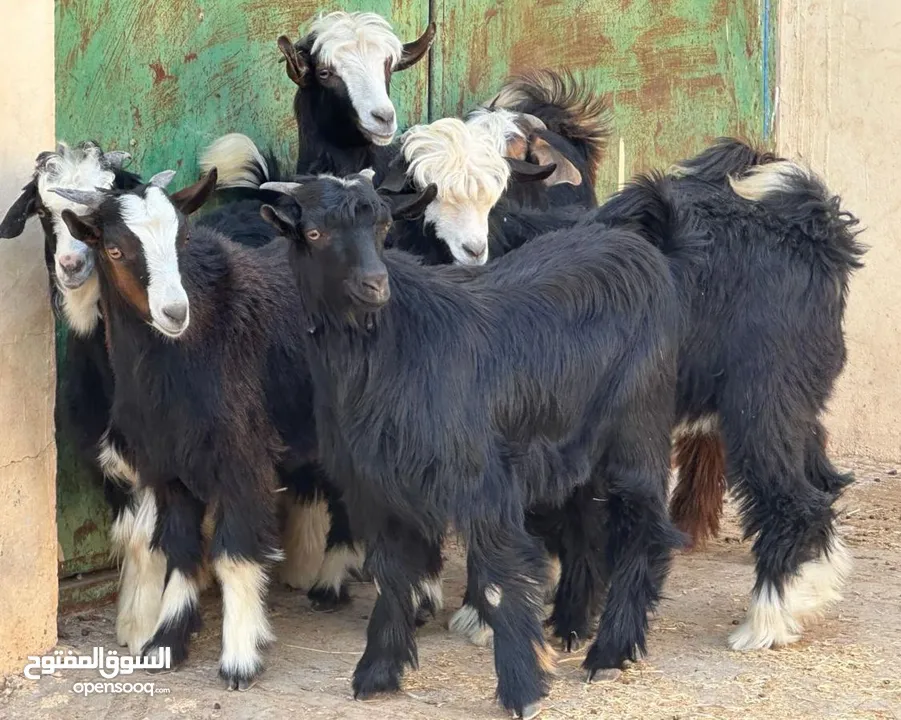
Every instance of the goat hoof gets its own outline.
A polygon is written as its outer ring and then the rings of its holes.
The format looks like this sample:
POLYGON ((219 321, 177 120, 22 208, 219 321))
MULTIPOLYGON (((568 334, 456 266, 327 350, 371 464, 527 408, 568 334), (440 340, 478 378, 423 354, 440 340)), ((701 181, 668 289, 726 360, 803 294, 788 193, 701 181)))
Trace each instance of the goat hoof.
POLYGON ((244 692, 251 689, 257 682, 257 675, 247 676, 236 674, 224 673, 220 672, 221 677, 224 679, 227 691, 233 691, 244 692))
POLYGON ((634 648, 631 652, 621 652, 608 647, 603 647, 594 643, 590 648, 582 665, 588 674, 586 679, 588 683, 598 680, 612 680, 618 678, 626 662, 634 660, 634 648))
POLYGON ((542 706, 540 702, 537 702, 524 706, 521 711, 513 711, 513 718, 521 718, 521 720, 531 720, 539 715, 542 709, 542 706))
POLYGON ((338 592, 330 588, 313 588, 308 591, 307 595, 311 603, 312 609, 317 612, 333 612, 337 610, 341 607, 350 603, 350 596, 346 587, 342 587, 338 592))
POLYGON ((568 653, 578 652, 583 647, 583 642, 579 635, 576 631, 571 631, 566 639, 562 643, 562 648, 563 652, 568 653))
POLYGON ((400 674, 396 667, 391 663, 376 661, 371 664, 364 664, 362 660, 354 674, 352 685, 355 699, 366 699, 381 693, 393 693, 400 690, 400 674))
POLYGON ((608 682, 617 680, 622 674, 622 670, 615 668, 607 668, 609 669, 589 670, 586 679, 586 683, 591 684, 595 682, 608 682))

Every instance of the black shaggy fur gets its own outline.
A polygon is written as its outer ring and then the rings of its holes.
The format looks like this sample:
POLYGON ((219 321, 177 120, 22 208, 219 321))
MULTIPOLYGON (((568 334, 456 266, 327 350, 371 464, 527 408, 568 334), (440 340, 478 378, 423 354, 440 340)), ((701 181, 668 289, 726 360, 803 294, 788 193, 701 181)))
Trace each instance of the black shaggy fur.
POLYGON ((590 672, 619 665, 645 647, 646 612, 656 604, 672 550, 681 540, 666 516, 665 501, 674 374, 675 296, 667 260, 639 236, 595 227, 547 236, 485 268, 427 268, 407 254, 381 249, 389 213, 370 185, 348 187, 323 178, 295 191, 300 217, 279 220, 283 226, 323 228, 329 239, 322 244, 295 233, 291 262, 301 294, 322 459, 331 476, 342 484, 352 523, 367 543, 367 563, 381 591, 369 624, 367 648, 354 674, 354 693, 361 696, 398 688, 404 664, 416 665, 412 590, 434 569, 434 550, 451 522, 468 544, 469 583, 479 612, 494 629, 499 698, 505 707, 521 713, 547 692, 552 660, 537 617, 545 571, 543 552, 524 528, 524 507, 542 502, 561 504, 574 492, 585 492, 583 528, 605 525, 610 537, 602 557, 611 581, 599 632, 585 663, 590 672))

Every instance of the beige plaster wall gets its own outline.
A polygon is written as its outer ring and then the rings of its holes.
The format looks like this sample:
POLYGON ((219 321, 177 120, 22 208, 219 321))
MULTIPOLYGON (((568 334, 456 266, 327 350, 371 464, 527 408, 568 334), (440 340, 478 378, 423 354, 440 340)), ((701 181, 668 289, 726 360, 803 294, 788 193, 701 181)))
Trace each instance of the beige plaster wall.
POLYGON ((901 2, 897 0, 780 0, 779 36, 779 85, 777 105, 777 144, 779 152, 791 158, 800 157, 825 177, 831 189, 842 195, 846 207, 857 215, 867 229, 861 239, 871 248, 865 257, 866 267, 853 279, 846 322, 850 358, 830 408, 828 424, 832 454, 861 455, 884 461, 901 461, 901 2))
MULTIPOLYGON (((38 224, 33 220, 20 238, 0 240, 0 498, 0 673, 21 672, 25 656, 42 652, 56 643, 57 579, 57 550, 55 508, 55 478, 56 456, 53 431, 54 380, 55 375, 53 331, 43 256, 43 237, 38 224)), ((0 212, 5 213, 31 174, 36 153, 54 146, 54 0, 0 0, 0 195, 0 212)))

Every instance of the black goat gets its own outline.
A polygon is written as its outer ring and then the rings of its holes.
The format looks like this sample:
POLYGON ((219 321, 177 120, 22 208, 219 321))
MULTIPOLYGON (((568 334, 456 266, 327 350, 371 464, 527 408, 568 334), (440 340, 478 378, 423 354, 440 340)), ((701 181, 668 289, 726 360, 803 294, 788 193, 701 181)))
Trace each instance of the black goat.
POLYGON ((546 187, 531 184, 512 186, 505 195, 507 201, 519 206, 545 209, 569 205, 597 206, 596 190, 597 170, 603 157, 611 131, 609 107, 605 98, 594 93, 587 84, 569 72, 560 73, 550 70, 537 70, 510 79, 486 106, 469 114, 467 124, 479 126, 492 135, 503 155, 541 165, 555 165, 556 169, 545 181, 546 187))
POLYGON ((414 42, 402 44, 385 19, 374 13, 332 12, 315 19, 307 36, 294 44, 285 36, 278 38, 278 45, 285 58, 288 77, 298 86, 294 101, 294 112, 298 127, 299 153, 296 169, 297 174, 316 173, 349 174, 368 168, 383 169, 392 153, 388 148, 397 129, 396 114, 388 93, 392 73, 409 68, 426 55, 437 32, 434 23, 430 24, 423 35, 414 42))
POLYGON ((96 250, 112 366, 116 377, 109 442, 109 453, 126 458, 155 498, 153 545, 167 557, 166 583, 155 631, 144 651, 170 646, 175 664, 186 657, 189 634, 198 626, 198 575, 204 553, 201 528, 204 511, 211 509, 214 527, 210 550, 212 566, 223 588, 223 651, 219 670, 231 688, 246 689, 261 669, 260 647, 271 638, 263 600, 268 566, 278 555, 274 510, 279 468, 288 471, 304 466, 315 452, 309 381, 303 356, 297 294, 284 262, 285 244, 276 243, 257 250, 242 248, 203 226, 188 226, 182 213, 196 210, 215 185, 215 171, 199 183, 168 198, 162 189, 172 176, 164 172, 130 192, 56 190, 61 196, 92 208, 84 218, 66 209, 61 216, 73 235, 96 250))
POLYGON ((524 508, 540 502, 563 503, 574 491, 581 496, 584 515, 574 532, 586 533, 603 545, 574 544, 573 565, 606 566, 610 584, 598 634, 584 664, 590 673, 619 664, 644 649, 648 610, 656 604, 672 551, 682 538, 668 520, 665 503, 675 370, 676 296, 667 259, 640 236, 595 226, 547 236, 484 268, 424 267, 407 254, 381 248, 392 220, 387 206, 367 180, 322 177, 282 188, 297 202, 295 208, 264 207, 264 215, 294 240, 290 257, 300 292, 322 462, 342 488, 353 526, 367 543, 367 563, 380 591, 369 624, 367 648, 356 669, 352 686, 358 697, 398 688, 404 665, 417 663, 413 621, 420 583, 440 568, 440 541, 451 522, 467 542, 469 578, 479 612, 493 628, 500 703, 524 717, 532 717, 547 688, 553 660, 536 612, 546 567, 541 549, 524 528, 524 508))

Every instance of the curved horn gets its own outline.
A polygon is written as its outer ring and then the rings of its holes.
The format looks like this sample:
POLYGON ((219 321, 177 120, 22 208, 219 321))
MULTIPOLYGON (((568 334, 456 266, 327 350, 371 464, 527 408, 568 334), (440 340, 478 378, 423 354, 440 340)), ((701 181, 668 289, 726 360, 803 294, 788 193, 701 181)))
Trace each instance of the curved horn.
POLYGON ((98 190, 87 190, 63 188, 52 188, 53 192, 68 200, 93 209, 99 207, 105 197, 104 193, 98 190))
POLYGON ((176 173, 174 170, 164 170, 152 176, 147 184, 155 186, 161 189, 165 189, 170 184, 176 173))
POLYGON ((527 129, 533 130, 546 130, 547 128, 545 122, 536 116, 528 113, 518 113, 523 122, 527 127, 527 129))
POLYGON ((435 37, 437 30, 435 22, 431 22, 422 36, 412 42, 404 44, 402 56, 393 69, 395 71, 401 71, 408 68, 420 60, 428 51, 435 37))
POLYGON ((266 182, 259 186, 259 190, 268 190, 291 195, 296 190, 302 187, 302 183, 288 182, 266 182))
POLYGON ((102 157, 103 162, 109 167, 113 169, 121 169, 132 157, 129 153, 122 151, 115 150, 104 153, 102 157))

